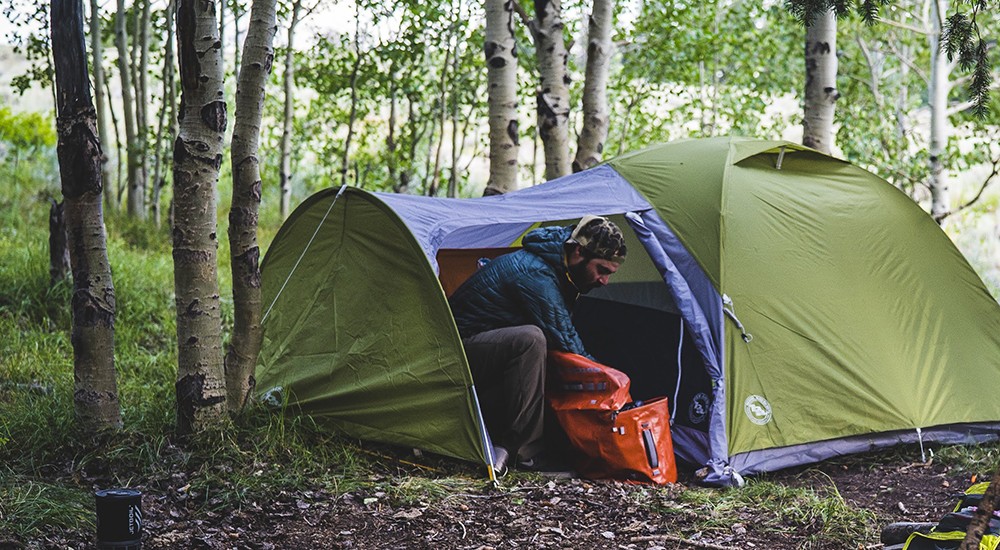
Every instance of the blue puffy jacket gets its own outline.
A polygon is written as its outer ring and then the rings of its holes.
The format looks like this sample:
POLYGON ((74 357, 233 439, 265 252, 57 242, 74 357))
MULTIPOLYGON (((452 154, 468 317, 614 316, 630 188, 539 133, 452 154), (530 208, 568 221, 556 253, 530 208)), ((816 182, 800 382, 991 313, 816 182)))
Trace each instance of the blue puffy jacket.
POLYGON ((589 357, 571 319, 571 311, 579 292, 569 279, 565 261, 564 243, 572 233, 572 227, 546 227, 531 231, 524 236, 522 250, 498 257, 476 272, 452 294, 450 304, 460 333, 463 338, 498 328, 522 325, 536 325, 544 331, 549 348, 575 353, 589 357))

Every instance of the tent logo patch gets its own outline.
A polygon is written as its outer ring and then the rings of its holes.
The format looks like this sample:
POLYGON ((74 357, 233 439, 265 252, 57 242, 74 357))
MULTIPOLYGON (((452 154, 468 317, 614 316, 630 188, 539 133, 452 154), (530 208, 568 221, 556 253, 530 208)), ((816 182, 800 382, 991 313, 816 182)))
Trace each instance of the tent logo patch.
POLYGON ((764 425, 771 421, 772 415, 772 410, 770 404, 764 397, 757 395, 749 395, 744 402, 744 409, 747 416, 752 423, 759 425, 764 425))
POLYGON ((689 420, 693 425, 702 424, 707 418, 710 403, 709 398, 703 391, 694 396, 689 406, 689 420))

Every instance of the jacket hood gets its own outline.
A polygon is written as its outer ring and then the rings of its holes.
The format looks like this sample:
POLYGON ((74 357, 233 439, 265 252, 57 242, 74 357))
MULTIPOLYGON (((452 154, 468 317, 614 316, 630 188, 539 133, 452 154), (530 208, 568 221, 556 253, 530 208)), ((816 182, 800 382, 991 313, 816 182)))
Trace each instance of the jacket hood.
POLYGON ((564 244, 570 236, 573 228, 569 227, 544 227, 530 231, 522 239, 523 249, 540 257, 559 272, 565 268, 564 253, 564 244))

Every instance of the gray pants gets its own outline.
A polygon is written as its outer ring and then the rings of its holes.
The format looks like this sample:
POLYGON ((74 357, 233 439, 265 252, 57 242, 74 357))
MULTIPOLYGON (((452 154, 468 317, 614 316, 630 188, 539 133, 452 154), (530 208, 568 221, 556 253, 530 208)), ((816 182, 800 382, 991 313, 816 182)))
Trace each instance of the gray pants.
POLYGON ((484 419, 494 445, 500 445, 507 449, 511 456, 523 460, 530 459, 542 451, 543 444, 545 363, 546 359, 546 340, 542 330, 532 324, 491 330, 462 340, 476 387, 484 419))

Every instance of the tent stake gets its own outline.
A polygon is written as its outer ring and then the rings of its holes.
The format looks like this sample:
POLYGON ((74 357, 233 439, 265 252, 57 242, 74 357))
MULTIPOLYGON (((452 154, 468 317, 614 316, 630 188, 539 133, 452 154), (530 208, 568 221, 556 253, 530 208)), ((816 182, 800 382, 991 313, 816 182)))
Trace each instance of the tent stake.
POLYGON ((780 171, 782 165, 783 159, 785 152, 785 146, 781 146, 779 152, 778 159, 777 157, 775 168, 780 171))
POLYGON ((922 438, 922 432, 920 427, 917 427, 916 430, 918 441, 920 446, 922 462, 925 463, 927 462, 924 446, 922 438))

